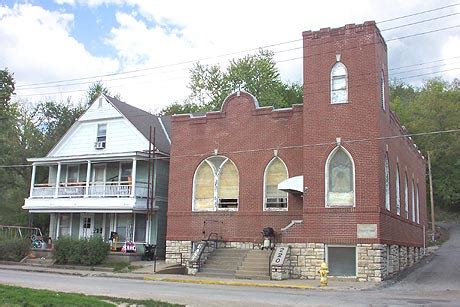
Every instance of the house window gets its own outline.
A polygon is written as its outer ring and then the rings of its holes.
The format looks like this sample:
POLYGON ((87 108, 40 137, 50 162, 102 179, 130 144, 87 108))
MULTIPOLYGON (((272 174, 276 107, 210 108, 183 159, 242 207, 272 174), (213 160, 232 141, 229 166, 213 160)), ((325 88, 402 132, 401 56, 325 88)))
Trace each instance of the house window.
POLYGON ((121 184, 131 184, 132 178, 132 163, 121 163, 120 174, 120 178, 121 184))
POLYGON ((278 189, 278 184, 287 179, 288 179, 288 172, 286 166, 280 158, 276 157, 270 161, 265 170, 264 179, 264 190, 265 194, 264 201, 264 210, 279 209, 287 209, 287 203, 288 197, 287 192, 278 189))
POLYGON ((71 215, 69 214, 59 214, 59 235, 57 236, 61 237, 70 236, 70 225, 71 215))
POLYGON ((385 173, 385 208, 388 210, 390 210, 390 180, 388 155, 386 152, 385 157, 384 171, 385 173))
POLYGON ((79 181, 79 165, 68 165, 67 168, 67 176, 66 180, 67 184, 71 184, 76 183, 79 181))
POLYGON ((411 199, 412 203, 412 221, 415 222, 416 220, 415 203, 415 191, 414 180, 412 177, 412 183, 411 187, 412 187, 411 193, 412 197, 411 199))
POLYGON ((234 210, 238 208, 239 186, 239 177, 237 168, 231 160, 222 156, 213 156, 202 161, 195 172, 194 181, 194 185, 193 210, 198 211, 212 211, 220 209, 230 209, 234 210))
POLYGON ((97 127, 97 137, 95 147, 97 149, 101 149, 105 148, 106 144, 107 125, 107 124, 103 123, 105 124, 98 124, 97 127))
POLYGON ((381 97, 380 97, 382 109, 384 110, 386 109, 385 102, 385 82, 384 73, 382 70, 380 78, 381 92, 381 97))
POLYGON ((348 103, 348 85, 347 70, 344 64, 337 62, 333 67, 331 71, 331 104, 340 103, 348 103))
POLYGON ((396 180, 395 184, 396 196, 396 211, 399 216, 401 213, 401 204, 400 185, 400 178, 399 169, 399 165, 397 165, 396 172, 396 180))
POLYGON ((354 206, 354 163, 349 153, 342 147, 338 145, 331 153, 326 163, 326 206, 332 207, 337 206, 354 206))
POLYGON ((409 197, 408 186, 408 182, 407 173, 405 173, 405 193, 404 191, 405 197, 405 214, 407 219, 409 219, 409 197))

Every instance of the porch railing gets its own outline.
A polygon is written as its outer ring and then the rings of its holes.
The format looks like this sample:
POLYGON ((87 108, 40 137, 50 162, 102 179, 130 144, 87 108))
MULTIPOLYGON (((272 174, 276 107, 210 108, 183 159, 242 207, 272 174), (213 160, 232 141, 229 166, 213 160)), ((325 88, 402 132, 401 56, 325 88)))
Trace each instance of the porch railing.
MULTIPOLYGON (((68 184, 60 184, 57 189, 57 195, 56 192, 56 187, 48 184, 36 184, 32 189, 31 198, 52 198, 57 196, 58 198, 75 197, 128 197, 132 196, 132 190, 133 186, 131 181, 116 181, 112 182, 91 182, 88 188, 85 182, 81 182, 68 184)), ((135 197, 140 197, 142 198, 147 197, 147 182, 136 182, 135 189, 135 197)))

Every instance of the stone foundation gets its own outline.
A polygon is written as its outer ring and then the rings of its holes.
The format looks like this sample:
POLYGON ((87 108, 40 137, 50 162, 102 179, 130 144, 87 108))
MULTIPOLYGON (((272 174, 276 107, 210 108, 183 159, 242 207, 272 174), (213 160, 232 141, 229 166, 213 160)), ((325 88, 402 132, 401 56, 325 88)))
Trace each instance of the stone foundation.
MULTIPOLYGON (((379 282, 392 275, 396 274, 419 261, 424 256, 424 252, 423 248, 381 244, 356 244, 357 266, 356 279, 359 281, 372 281, 379 282)), ((308 279, 310 280, 319 279, 318 271, 322 262, 325 261, 326 247, 325 243, 280 243, 276 246, 289 246, 290 249, 282 266, 272 267, 272 279, 278 280, 291 278, 296 279, 308 279)), ((187 262, 192 253, 192 241, 166 241, 166 264, 180 264, 182 255, 182 264, 188 267, 188 273, 194 275, 197 271, 197 267, 192 266, 187 262)), ((261 245, 251 242, 218 242, 217 248, 259 249, 261 245)), ((206 248, 201 258, 204 263, 208 257, 214 250, 214 245, 206 248)))

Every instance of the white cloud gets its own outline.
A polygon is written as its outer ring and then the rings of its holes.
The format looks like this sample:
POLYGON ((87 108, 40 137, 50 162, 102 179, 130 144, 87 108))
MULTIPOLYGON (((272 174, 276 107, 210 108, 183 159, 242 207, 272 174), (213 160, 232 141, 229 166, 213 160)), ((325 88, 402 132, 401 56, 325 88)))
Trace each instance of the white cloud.
POLYGON ((31 91, 20 91, 20 84, 24 84, 73 78, 115 71, 118 67, 118 61, 114 59, 93 56, 84 46, 69 34, 74 18, 72 14, 49 11, 41 7, 28 4, 21 4, 10 8, 3 6, 0 12, 0 40, 2 44, 0 51, 0 67, 8 67, 10 71, 14 72, 17 82, 18 94, 26 94, 40 92, 53 92, 70 90, 67 88, 50 88, 31 91))

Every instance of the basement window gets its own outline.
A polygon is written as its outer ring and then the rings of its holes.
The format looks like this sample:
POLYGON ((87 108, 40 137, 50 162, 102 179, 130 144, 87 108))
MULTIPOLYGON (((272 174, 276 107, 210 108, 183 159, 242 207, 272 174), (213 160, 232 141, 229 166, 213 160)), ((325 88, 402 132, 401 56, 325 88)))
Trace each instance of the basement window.
POLYGON ((356 246, 328 246, 326 250, 326 261, 329 267, 329 273, 331 276, 342 277, 356 277, 356 246))

